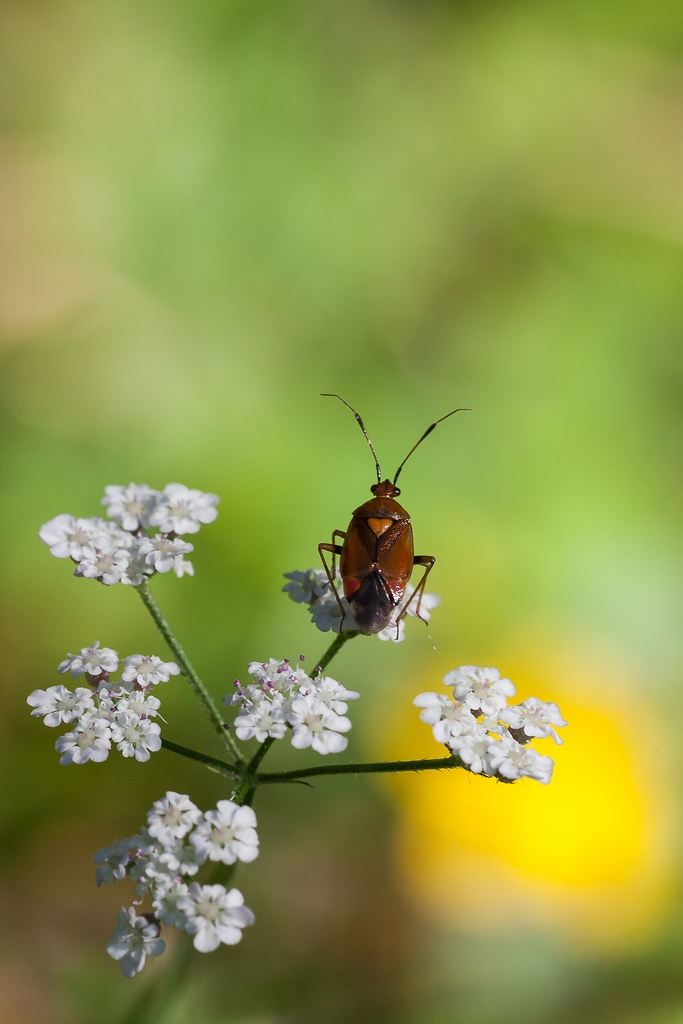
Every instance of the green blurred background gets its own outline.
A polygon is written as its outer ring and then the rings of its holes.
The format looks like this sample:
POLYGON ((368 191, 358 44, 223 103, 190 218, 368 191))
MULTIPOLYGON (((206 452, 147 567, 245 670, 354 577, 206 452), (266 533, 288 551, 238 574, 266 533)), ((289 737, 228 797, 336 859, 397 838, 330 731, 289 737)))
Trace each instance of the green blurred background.
MULTIPOLYGON (((128 887, 94 888, 91 853, 138 828, 148 807, 167 787, 190 793, 204 809, 227 793, 217 777, 163 751, 144 766, 112 756, 106 764, 59 768, 51 733, 27 715, 26 693, 53 684, 64 655, 96 640, 121 652, 166 653, 133 590, 77 580, 37 539, 40 523, 62 512, 96 516, 105 483, 179 481, 220 495, 219 519, 195 537, 195 578, 154 580, 155 594, 218 699, 253 658, 319 656, 328 641, 280 591, 283 572, 317 564, 316 548, 370 493, 372 462, 349 412, 317 394, 337 390, 362 412, 385 467, 392 470, 428 423, 458 404, 475 410, 443 425, 407 466, 401 482, 420 550, 438 557, 431 585, 444 599, 428 632, 412 620, 401 646, 361 637, 341 653, 334 674, 364 695, 353 708, 352 758, 439 753, 409 702, 460 663, 495 664, 514 678, 520 695, 558 700, 570 722, 552 785, 507 787, 457 774, 384 782, 343 778, 258 794, 262 856, 236 880, 258 919, 239 947, 196 959, 190 984, 167 1009, 162 1024, 485 1024, 605 1022, 668 1024, 683 1021, 683 948, 680 811, 683 633, 683 8, 670 0, 540 0, 536 2, 167 0, 3 0, 0 9, 0 392, 3 534, 0 1020, 19 1024, 117 1022, 164 966, 164 957, 131 983, 104 951, 128 887)), ((210 730, 179 679, 163 691, 168 737, 215 752, 210 730)), ((302 763, 285 745, 271 754, 272 766, 302 763)))

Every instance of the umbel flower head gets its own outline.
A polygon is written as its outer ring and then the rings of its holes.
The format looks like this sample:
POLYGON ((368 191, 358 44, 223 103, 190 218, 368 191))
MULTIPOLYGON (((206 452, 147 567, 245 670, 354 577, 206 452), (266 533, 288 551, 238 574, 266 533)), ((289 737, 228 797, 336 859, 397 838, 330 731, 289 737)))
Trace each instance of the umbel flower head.
POLYGON ((116 883, 128 876, 135 884, 135 891, 141 899, 149 894, 154 911, 141 913, 135 905, 118 913, 118 924, 107 950, 112 957, 120 961, 122 972, 130 977, 142 970, 147 958, 162 955, 166 944, 159 938, 161 923, 192 935, 195 948, 202 952, 210 952, 222 944, 234 945, 241 940, 243 929, 255 920, 238 889, 227 890, 223 885, 199 884, 192 879, 203 863, 214 861, 231 864, 238 860, 249 863, 258 855, 256 817, 252 809, 227 800, 219 801, 216 809, 202 813, 187 795, 170 791, 154 804, 147 817, 147 827, 131 838, 116 842, 94 854, 96 885, 116 883))
POLYGON ((156 572, 165 573, 173 570, 177 576, 194 575, 192 563, 183 557, 194 549, 192 544, 180 539, 180 535, 196 533, 202 525, 215 521, 219 497, 176 483, 169 484, 160 492, 144 484, 131 483, 127 486, 108 484, 101 502, 110 518, 78 518, 66 513, 57 516, 40 527, 39 536, 57 558, 69 558, 76 563, 75 576, 95 580, 109 587, 117 583, 137 587, 156 572))
POLYGON ((302 667, 293 668, 288 659, 279 660, 270 658, 268 662, 251 662, 247 669, 253 681, 243 687, 239 680, 235 681, 235 693, 224 697, 223 704, 240 705, 240 711, 234 723, 235 733, 239 740, 247 741, 255 737, 260 743, 268 739, 281 739, 290 728, 292 746, 299 749, 311 748, 321 755, 342 752, 349 743, 343 734, 351 730, 351 722, 346 716, 348 701, 358 699, 360 693, 347 689, 338 681, 319 672, 313 678, 309 677, 302 667))
POLYGON ((32 717, 41 717, 47 726, 71 725, 73 729, 58 738, 55 744, 62 765, 83 764, 89 761, 101 762, 107 759, 113 743, 122 756, 144 761, 161 748, 160 726, 152 720, 159 715, 160 700, 150 693, 152 687, 178 673, 180 668, 173 662, 163 662, 156 656, 131 655, 123 660, 123 671, 120 680, 112 680, 111 675, 118 670, 121 660, 115 650, 101 646, 96 642, 69 656, 58 667, 59 674, 68 673, 90 684, 90 688, 81 686, 72 691, 62 684, 34 691, 27 698, 32 717))
POLYGON ((444 685, 452 688, 452 698, 445 693, 426 692, 418 694, 412 703, 421 709, 420 719, 431 727, 435 740, 446 745, 472 773, 499 777, 503 781, 512 781, 526 777, 548 784, 552 776, 553 760, 527 745, 532 738, 552 736, 557 744, 562 742, 554 727, 567 726, 557 705, 531 697, 517 706, 507 706, 507 697, 515 695, 515 687, 509 679, 502 677, 497 669, 466 665, 445 674, 444 685))

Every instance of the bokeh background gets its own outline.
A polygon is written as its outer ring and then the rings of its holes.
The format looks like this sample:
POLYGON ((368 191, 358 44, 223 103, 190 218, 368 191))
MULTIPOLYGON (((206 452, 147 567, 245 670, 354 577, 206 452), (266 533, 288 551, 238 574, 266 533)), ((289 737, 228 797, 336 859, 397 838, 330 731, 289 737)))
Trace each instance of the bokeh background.
MULTIPOLYGON (((134 591, 76 579, 36 538, 41 523, 61 512, 95 516, 105 483, 178 481, 221 495, 219 519, 196 536, 195 579, 156 578, 154 592, 217 699, 253 658, 319 656, 328 641, 280 591, 283 572, 317 564, 316 549, 368 494, 373 464, 349 412, 318 393, 337 390, 361 410, 385 467, 393 469, 426 425, 458 404, 474 408, 440 427, 405 469, 402 483, 419 550, 438 556, 431 582, 443 600, 429 631, 413 620, 401 645, 361 637, 342 651, 334 673, 363 697, 353 708, 352 758, 439 754, 410 700, 460 663, 496 664, 516 682, 519 695, 558 700, 570 723, 552 784, 506 787, 457 773, 390 780, 335 778, 258 794, 263 855, 236 879, 258 919, 239 947, 196 959, 190 979, 156 1019, 162 1024, 547 1024, 674 1024, 683 1020, 683 930, 680 736, 683 713, 683 7, 669 0, 511 0, 507 2, 263 0, 3 0, 0 9, 0 376, 2 496, 2 804, 0 1020, 20 1024, 142 1021, 134 1005, 164 968, 164 957, 131 983, 103 951, 128 888, 94 888, 91 853, 138 828, 148 807, 167 787, 190 793, 205 808, 227 793, 219 778, 164 751, 143 766, 113 756, 105 765, 59 768, 50 733, 27 715, 26 693, 54 683, 64 654, 97 640, 122 652, 166 653, 134 591)), ((181 679, 165 685, 166 736, 215 752, 212 734, 181 679)), ((270 754, 272 766, 302 763, 286 745, 270 754)))

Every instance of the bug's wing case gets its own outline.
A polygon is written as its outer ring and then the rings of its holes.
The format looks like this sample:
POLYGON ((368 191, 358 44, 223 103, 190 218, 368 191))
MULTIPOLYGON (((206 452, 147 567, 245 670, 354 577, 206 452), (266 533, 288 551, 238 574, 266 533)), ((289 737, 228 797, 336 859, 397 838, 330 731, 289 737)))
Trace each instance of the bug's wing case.
POLYGON ((377 565, 379 571, 397 603, 402 599, 406 585, 412 573, 414 562, 414 550, 412 528, 410 521, 394 524, 381 539, 386 542, 381 545, 377 565))
POLYGON ((361 632, 372 633, 378 632, 388 624, 395 605, 393 598, 379 572, 375 570, 367 575, 354 596, 352 604, 355 618, 361 632))

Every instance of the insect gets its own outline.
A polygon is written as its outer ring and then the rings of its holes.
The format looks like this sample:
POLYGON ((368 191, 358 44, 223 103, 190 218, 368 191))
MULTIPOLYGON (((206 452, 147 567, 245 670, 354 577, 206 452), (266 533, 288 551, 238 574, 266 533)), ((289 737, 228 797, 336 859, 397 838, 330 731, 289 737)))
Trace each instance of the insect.
POLYGON ((424 572, 414 593, 395 620, 396 628, 416 597, 418 617, 427 578, 436 561, 432 555, 415 555, 410 515, 395 499, 401 494, 397 482, 404 465, 416 449, 439 423, 459 411, 472 411, 468 409, 456 409, 431 424, 401 462, 392 481, 384 480, 374 448, 360 415, 338 394, 326 394, 322 397, 337 397, 354 415, 373 454, 378 482, 370 487, 374 497, 354 510, 347 531, 334 530, 331 544, 319 543, 318 548, 327 576, 344 619, 345 612, 334 583, 337 557, 345 596, 352 610, 358 629, 365 634, 378 633, 388 625, 397 606, 401 603, 414 566, 424 566, 424 572), (325 552, 333 554, 331 570, 325 557, 325 552), (335 543, 340 537, 344 544, 335 543))

